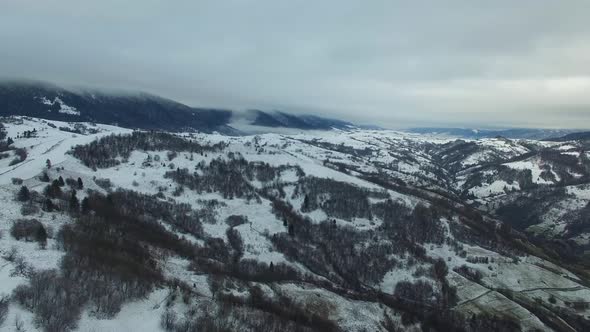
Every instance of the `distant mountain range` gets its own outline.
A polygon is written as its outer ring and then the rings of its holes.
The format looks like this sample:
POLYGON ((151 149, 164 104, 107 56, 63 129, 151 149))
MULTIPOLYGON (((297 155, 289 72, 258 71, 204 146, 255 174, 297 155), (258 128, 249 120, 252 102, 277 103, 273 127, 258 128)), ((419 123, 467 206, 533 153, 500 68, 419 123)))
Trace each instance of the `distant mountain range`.
MULTIPOLYGON (((110 93, 96 90, 68 89, 44 82, 18 81, 0 82, 0 116, 17 115, 72 122, 92 122, 115 125, 128 128, 153 130, 217 132, 234 135, 268 132, 289 132, 305 130, 328 130, 381 129, 380 127, 354 124, 347 121, 312 115, 291 114, 278 110, 265 111, 259 110, 236 111, 218 108, 196 108, 168 99, 146 93, 110 93)), ((413 133, 443 135, 466 138, 491 138, 499 136, 514 139, 563 140, 590 138, 590 132, 578 133, 574 130, 536 129, 523 128, 507 129, 482 129, 460 128, 419 127, 406 130, 413 133)))
POLYGON ((18 115, 73 122, 92 122, 117 125, 122 127, 144 129, 153 129, 171 131, 186 131, 219 132, 227 134, 241 134, 245 131, 232 126, 236 118, 248 119, 246 125, 265 128, 270 132, 274 128, 288 128, 302 130, 318 130, 368 128, 354 125, 350 122, 309 115, 296 115, 278 111, 270 111, 252 110, 243 112, 211 108, 194 108, 172 100, 145 93, 107 93, 99 91, 66 89, 52 84, 36 82, 0 82, 0 116, 18 115))
POLYGON ((566 129, 550 129, 528 128, 495 129, 454 128, 423 127, 418 128, 413 128, 406 130, 413 133, 439 135, 445 135, 455 137, 478 139, 481 138, 486 138, 503 137, 513 139, 531 139, 540 140, 563 136, 577 132, 576 130, 566 129))
POLYGON ((586 141, 590 140, 590 131, 587 131, 583 132, 576 132, 564 135, 564 136, 548 138, 547 141, 555 141, 559 142, 572 141, 578 141, 582 140, 586 141))

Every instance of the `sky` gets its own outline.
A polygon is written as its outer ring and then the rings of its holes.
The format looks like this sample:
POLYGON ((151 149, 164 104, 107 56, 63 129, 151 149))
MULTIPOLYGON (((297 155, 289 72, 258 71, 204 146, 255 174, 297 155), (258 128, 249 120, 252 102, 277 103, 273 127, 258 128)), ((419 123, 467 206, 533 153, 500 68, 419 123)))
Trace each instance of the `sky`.
POLYGON ((320 115, 387 127, 440 126, 590 128, 590 1, 562 0, 431 1, 261 0, 186 1, 180 0, 0 0, 0 77, 46 81, 62 85, 145 91, 180 101, 192 106, 229 108, 238 110, 254 108, 320 115))

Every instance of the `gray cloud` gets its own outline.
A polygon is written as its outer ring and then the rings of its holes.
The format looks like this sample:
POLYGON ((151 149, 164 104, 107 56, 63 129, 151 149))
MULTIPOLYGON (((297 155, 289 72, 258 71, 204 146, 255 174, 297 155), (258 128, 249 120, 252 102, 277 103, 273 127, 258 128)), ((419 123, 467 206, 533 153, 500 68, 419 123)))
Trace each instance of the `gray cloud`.
POLYGON ((293 112, 318 113, 393 127, 418 125, 485 125, 563 127, 590 127, 590 26, 586 23, 590 5, 588 1, 425 1, 278 1, 262 0, 208 1, 120 0, 85 1, 69 0, 1 0, 0 8, 0 75, 45 80, 61 84, 143 90, 179 100, 190 105, 238 108, 277 108, 293 112))

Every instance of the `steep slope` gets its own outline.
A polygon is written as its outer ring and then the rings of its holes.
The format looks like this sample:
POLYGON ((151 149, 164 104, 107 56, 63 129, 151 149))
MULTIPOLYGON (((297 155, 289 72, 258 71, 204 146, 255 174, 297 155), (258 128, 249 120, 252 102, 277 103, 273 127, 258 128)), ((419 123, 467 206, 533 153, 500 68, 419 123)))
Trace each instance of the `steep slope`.
POLYGON ((511 158, 498 159, 494 162, 466 169, 457 173, 457 187, 464 199, 473 200, 473 205, 485 212, 492 214, 518 229, 550 239, 573 240, 573 247, 582 246, 569 254, 581 254, 588 248, 590 233, 587 225, 588 209, 587 185, 590 181, 590 163, 586 143, 580 142, 551 143, 547 142, 522 142, 530 151, 511 158))
POLYGON ((207 132, 218 131, 232 132, 226 125, 231 115, 230 111, 211 109, 195 109, 179 103, 159 97, 147 94, 111 94, 95 91, 73 91, 44 83, 0 82, 0 115, 4 116, 13 115, 21 115, 63 121, 93 122, 116 125, 129 128, 154 129, 177 131, 186 130, 198 130, 207 132))
POLYGON ((357 128, 351 123, 339 120, 309 115, 293 115, 278 111, 270 112, 265 112, 256 110, 258 111, 252 111, 255 113, 255 117, 251 124, 253 125, 269 127, 279 127, 312 130, 343 129, 350 129, 357 128))

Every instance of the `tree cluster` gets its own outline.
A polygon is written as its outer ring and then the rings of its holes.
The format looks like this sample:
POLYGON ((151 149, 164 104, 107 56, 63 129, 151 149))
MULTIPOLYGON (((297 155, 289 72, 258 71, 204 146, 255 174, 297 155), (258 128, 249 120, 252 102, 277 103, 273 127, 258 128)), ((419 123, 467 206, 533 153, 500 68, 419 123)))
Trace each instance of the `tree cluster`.
POLYGON ((73 156, 81 160, 87 167, 94 168, 106 168, 118 165, 122 161, 126 161, 134 150, 155 151, 169 150, 178 152, 183 151, 194 153, 213 152, 222 151, 225 147, 225 143, 219 143, 212 145, 202 144, 191 139, 185 139, 169 133, 159 132, 146 132, 136 131, 130 134, 111 135, 104 137, 85 145, 79 145, 73 148, 71 152, 73 156))
POLYGON ((321 208, 328 216, 348 220, 355 218, 361 218, 372 219, 371 206, 369 201, 369 197, 380 198, 389 198, 389 195, 385 192, 372 191, 358 187, 349 183, 334 180, 326 178, 320 178, 308 176, 300 179, 294 192, 295 197, 304 196, 301 212, 309 212, 321 208))

